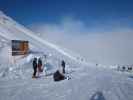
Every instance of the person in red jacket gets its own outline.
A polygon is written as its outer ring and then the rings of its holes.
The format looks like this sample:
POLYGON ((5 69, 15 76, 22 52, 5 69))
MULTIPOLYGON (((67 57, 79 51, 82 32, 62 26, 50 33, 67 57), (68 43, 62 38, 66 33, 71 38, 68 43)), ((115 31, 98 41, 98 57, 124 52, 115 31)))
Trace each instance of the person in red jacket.
POLYGON ((39 72, 43 72, 42 65, 42 61, 40 57, 38 60, 38 70, 39 72))

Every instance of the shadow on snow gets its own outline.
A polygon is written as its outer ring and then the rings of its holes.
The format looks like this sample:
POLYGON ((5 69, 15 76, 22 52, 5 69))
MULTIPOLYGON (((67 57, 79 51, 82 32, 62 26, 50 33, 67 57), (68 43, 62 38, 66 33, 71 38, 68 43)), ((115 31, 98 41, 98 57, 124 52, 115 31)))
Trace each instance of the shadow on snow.
POLYGON ((104 95, 103 97, 103 93, 98 91, 99 92, 97 92, 94 94, 92 96, 90 100, 105 100, 104 95))

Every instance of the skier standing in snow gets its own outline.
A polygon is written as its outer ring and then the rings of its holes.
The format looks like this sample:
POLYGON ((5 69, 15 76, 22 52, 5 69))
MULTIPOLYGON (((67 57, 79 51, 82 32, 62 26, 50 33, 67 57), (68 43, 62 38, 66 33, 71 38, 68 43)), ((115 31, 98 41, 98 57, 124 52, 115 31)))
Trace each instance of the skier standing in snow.
POLYGON ((38 68, 38 75, 39 77, 39 73, 42 72, 43 72, 42 65, 42 61, 40 57, 38 60, 38 66, 37 64, 38 68))
POLYGON ((65 74, 65 61, 63 59, 61 63, 62 69, 63 74, 65 74))
POLYGON ((37 66, 37 58, 34 58, 33 63, 33 70, 34 70, 32 78, 36 78, 37 66))

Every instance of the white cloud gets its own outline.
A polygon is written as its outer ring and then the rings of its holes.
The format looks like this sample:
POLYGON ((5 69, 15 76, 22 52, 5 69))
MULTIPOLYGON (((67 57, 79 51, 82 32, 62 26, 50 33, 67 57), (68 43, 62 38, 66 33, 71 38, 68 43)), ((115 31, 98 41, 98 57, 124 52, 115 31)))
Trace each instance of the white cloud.
POLYGON ((30 28, 40 34, 43 38, 53 43, 71 50, 84 56, 88 61, 93 62, 105 64, 109 65, 110 64, 131 64, 133 63, 132 58, 133 60, 133 52, 132 54, 133 48, 133 44, 132 46, 133 40, 133 30, 127 27, 125 27, 121 25, 115 24, 117 25, 111 24, 107 24, 100 26, 96 26, 91 27, 86 25, 82 21, 78 20, 75 20, 71 18, 64 18, 60 23, 56 24, 43 24, 45 23, 37 24, 33 24, 30 28))

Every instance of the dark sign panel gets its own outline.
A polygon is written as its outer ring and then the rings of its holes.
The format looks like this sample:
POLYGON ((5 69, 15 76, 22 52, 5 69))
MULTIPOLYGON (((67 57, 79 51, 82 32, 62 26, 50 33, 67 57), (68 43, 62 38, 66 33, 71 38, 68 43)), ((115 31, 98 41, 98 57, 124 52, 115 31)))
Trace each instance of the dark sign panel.
POLYGON ((29 48, 28 43, 28 41, 18 40, 12 40, 12 56, 19 55, 24 55, 28 53, 29 48))

